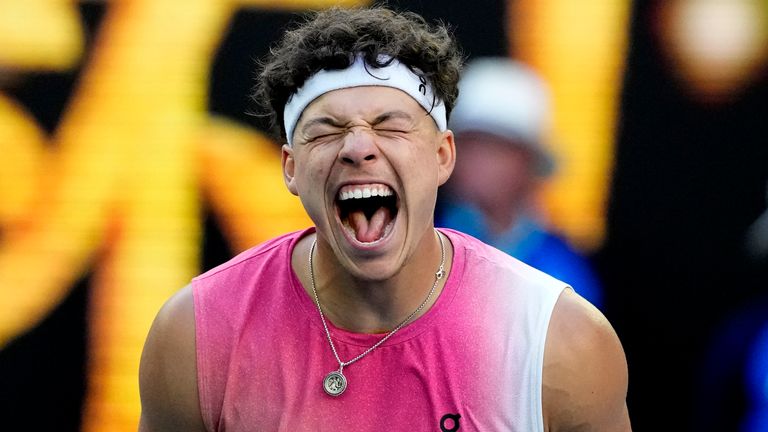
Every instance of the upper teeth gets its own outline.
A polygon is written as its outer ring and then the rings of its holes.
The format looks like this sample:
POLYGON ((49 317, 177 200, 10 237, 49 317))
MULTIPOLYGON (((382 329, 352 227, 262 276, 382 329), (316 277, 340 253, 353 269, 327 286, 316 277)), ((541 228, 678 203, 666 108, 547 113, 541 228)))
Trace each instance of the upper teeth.
POLYGON ((342 189, 339 194, 339 199, 342 200, 354 199, 369 198, 373 196, 389 196, 393 194, 393 192, 387 185, 370 185, 360 186, 356 185, 354 186, 347 186, 342 189))

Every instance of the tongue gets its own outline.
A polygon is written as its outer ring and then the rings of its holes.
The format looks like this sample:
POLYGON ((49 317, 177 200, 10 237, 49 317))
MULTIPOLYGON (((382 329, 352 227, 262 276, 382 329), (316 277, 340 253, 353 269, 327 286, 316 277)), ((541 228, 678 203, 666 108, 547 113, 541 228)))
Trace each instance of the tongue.
POLYGON ((363 211, 355 211, 349 214, 349 218, 351 226, 355 232, 356 238, 359 242, 368 243, 373 242, 379 239, 383 236, 385 227, 389 223, 391 218, 389 210, 385 207, 381 207, 373 214, 370 220, 367 219, 363 211))

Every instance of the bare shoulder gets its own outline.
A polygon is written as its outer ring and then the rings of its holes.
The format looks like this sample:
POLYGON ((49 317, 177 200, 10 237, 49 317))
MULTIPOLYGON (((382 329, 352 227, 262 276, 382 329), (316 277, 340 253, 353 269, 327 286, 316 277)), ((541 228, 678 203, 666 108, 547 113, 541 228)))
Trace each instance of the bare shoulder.
POLYGON ((544 360, 543 383, 543 402, 545 431, 609 431, 623 432, 631 430, 626 401, 628 377, 626 360, 622 346, 613 328, 601 312, 569 288, 563 292, 554 309, 548 332, 544 360))
POLYGON ((166 431, 205 431, 200 412, 196 374, 196 362, 194 304, 191 285, 181 290, 168 300, 158 313, 152 325, 143 350, 140 369, 140 390, 142 409, 141 421, 139 429, 143 432, 166 431))

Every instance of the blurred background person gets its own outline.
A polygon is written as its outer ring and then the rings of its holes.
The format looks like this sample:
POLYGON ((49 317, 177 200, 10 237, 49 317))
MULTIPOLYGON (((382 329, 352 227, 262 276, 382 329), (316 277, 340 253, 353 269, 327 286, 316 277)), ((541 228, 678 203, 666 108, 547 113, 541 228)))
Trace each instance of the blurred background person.
POLYGON ((761 432, 768 431, 768 295, 754 299, 747 305, 729 314, 715 326, 700 362, 701 366, 697 370, 694 402, 696 415, 691 430, 702 431, 718 431, 731 430, 743 432, 761 432))
POLYGON ((754 340, 748 355, 747 362, 745 366, 746 373, 745 382, 748 397, 747 412, 741 425, 744 432, 756 432, 768 430, 768 307, 765 307, 766 313, 763 326, 754 340))
POLYGON ((540 187, 555 171, 555 163, 547 144, 551 118, 550 95, 545 82, 529 67, 517 61, 501 57, 483 57, 468 63, 460 82, 460 95, 450 121, 450 128, 456 135, 458 157, 455 171, 442 198, 438 220, 439 225, 454 228, 473 235, 530 265, 572 285, 576 291, 598 307, 602 306, 602 289, 587 259, 571 247, 563 236, 550 230, 536 200, 540 187))

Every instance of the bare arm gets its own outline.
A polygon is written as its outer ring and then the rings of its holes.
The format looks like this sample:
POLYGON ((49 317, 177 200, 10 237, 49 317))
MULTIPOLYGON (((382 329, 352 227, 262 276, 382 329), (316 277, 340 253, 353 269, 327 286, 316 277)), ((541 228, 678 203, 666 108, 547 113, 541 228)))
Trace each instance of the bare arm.
POLYGON ((205 431, 200 411, 196 372, 195 328, 193 300, 191 286, 187 286, 171 298, 160 311, 154 321, 145 344, 140 367, 140 391, 142 410, 139 432, 184 431, 205 431))
POLYGON ((543 390, 543 402, 545 430, 549 432, 560 432, 575 431, 626 432, 631 430, 626 400, 628 378, 626 361, 622 347, 615 332, 601 312, 571 290, 565 290, 555 307, 548 332, 544 361, 543 390))

